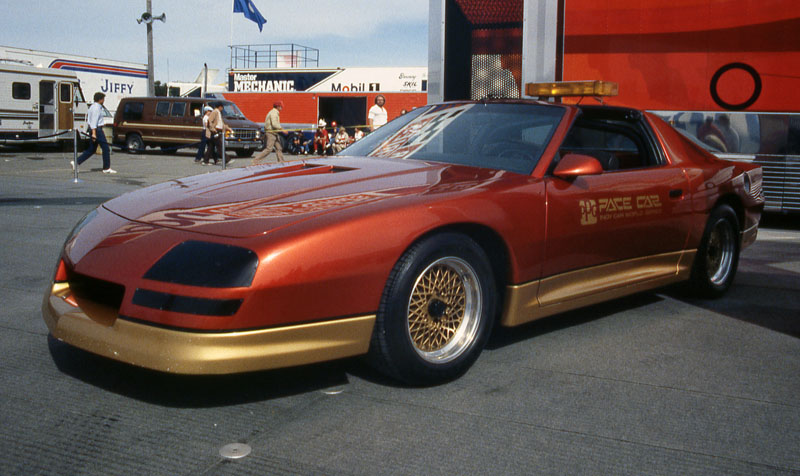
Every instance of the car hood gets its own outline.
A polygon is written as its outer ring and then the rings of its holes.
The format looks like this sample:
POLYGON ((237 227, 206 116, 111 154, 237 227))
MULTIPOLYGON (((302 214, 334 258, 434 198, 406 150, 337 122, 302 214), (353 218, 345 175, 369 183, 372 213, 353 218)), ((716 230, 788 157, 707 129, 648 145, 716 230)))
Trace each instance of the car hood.
POLYGON ((234 128, 259 128, 260 125, 246 118, 242 119, 224 118, 225 122, 229 127, 234 128))
POLYGON ((260 235, 275 229, 342 210, 397 198, 432 193, 460 193, 480 186, 504 174, 500 171, 464 166, 395 159, 337 157, 333 159, 320 159, 286 165, 247 167, 173 180, 123 195, 104 204, 106 209, 128 220, 158 226, 226 237, 246 237, 260 235))

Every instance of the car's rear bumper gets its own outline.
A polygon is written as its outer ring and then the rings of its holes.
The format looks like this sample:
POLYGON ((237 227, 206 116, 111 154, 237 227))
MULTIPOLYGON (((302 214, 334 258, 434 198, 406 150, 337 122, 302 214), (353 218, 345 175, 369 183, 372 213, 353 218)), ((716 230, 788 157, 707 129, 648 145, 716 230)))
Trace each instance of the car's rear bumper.
POLYGON ((375 319, 374 315, 362 316, 275 328, 218 333, 167 329, 119 317, 113 309, 94 304, 82 309, 64 299, 70 295, 68 285, 55 283, 43 299, 43 316, 52 336, 74 346, 105 357, 154 370, 182 374, 225 374, 293 366, 363 354, 367 352, 375 319))

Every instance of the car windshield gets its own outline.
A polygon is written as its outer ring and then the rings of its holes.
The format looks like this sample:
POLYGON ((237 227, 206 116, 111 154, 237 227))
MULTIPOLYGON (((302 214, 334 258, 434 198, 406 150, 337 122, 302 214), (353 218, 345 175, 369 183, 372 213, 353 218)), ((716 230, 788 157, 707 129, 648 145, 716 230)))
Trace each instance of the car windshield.
POLYGON ((430 105, 416 109, 394 120, 342 151, 339 155, 381 157, 441 162, 505 170, 526 174, 530 174, 540 158, 564 112, 562 107, 532 104, 504 103, 486 104, 480 103, 430 105))
POLYGON ((239 109, 235 103, 229 103, 225 102, 227 103, 223 103, 222 117, 230 119, 247 119, 244 115, 239 109))

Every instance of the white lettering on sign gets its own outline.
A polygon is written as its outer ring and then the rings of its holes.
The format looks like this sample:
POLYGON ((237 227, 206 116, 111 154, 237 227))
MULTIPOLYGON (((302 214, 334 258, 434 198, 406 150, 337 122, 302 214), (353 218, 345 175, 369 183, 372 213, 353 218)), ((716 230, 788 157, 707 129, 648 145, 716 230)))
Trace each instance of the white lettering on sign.
POLYGON ((236 78, 240 76, 250 76, 255 78, 255 75, 241 74, 234 74, 234 92, 295 92, 295 84, 294 80, 280 80, 276 81, 268 80, 256 80, 254 79, 240 80, 236 78))

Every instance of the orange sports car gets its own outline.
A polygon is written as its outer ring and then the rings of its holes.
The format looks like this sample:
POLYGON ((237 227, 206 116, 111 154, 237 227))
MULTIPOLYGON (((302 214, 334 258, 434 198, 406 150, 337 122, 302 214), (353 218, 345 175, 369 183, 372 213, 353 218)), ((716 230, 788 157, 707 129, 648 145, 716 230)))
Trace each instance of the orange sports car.
POLYGON ((719 297, 732 285, 740 251, 755 240, 763 202, 760 167, 717 159, 654 115, 627 108, 571 105, 530 100, 485 100, 428 105, 404 114, 333 157, 310 159, 302 163, 239 168, 166 182, 114 198, 85 216, 68 237, 43 304, 43 316, 53 336, 72 345, 109 358, 161 371, 188 374, 219 374, 283 367, 365 354, 370 363, 393 378, 411 384, 428 384, 458 377, 477 359, 494 325, 516 326, 542 317, 680 281, 692 281, 691 289, 707 297, 719 297))

